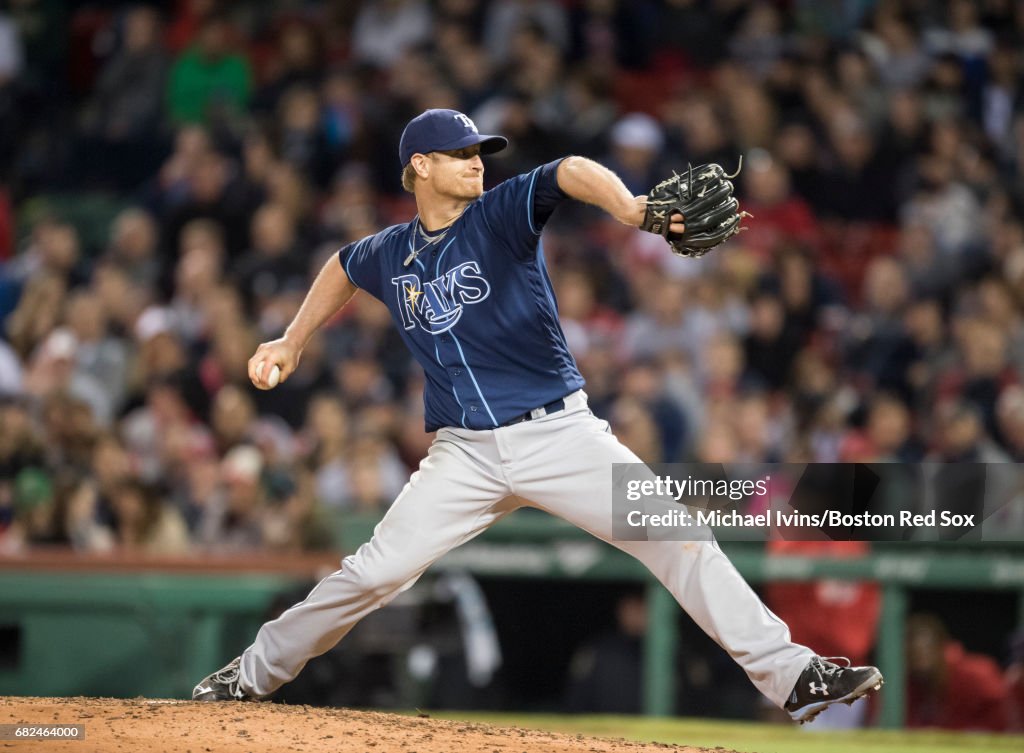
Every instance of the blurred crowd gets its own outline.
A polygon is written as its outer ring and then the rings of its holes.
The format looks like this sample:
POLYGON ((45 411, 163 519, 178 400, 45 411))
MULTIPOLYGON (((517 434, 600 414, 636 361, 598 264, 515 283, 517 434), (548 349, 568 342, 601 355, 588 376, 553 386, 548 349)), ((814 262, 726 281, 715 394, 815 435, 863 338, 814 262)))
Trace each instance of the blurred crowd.
POLYGON ((248 383, 245 363, 259 342, 279 335, 295 313, 316 270, 344 244, 413 216, 415 204, 401 191, 397 141, 406 120, 428 107, 456 107, 474 118, 481 131, 508 135, 513 147, 486 162, 489 185, 567 153, 588 155, 612 167, 636 194, 687 163, 718 162, 742 170, 737 180, 750 229, 699 262, 673 257, 662 240, 618 225, 592 208, 566 204, 554 216, 543 238, 566 334, 583 372, 594 411, 645 461, 992 461, 1024 459, 1024 276, 1022 64, 1024 6, 1012 0, 787 0, 404 0, 95 2, 80 6, 48 0, 0 2, 0 447, 0 548, 69 543, 81 551, 293 550, 330 544, 332 510, 382 511, 430 445, 422 425, 421 376, 380 304, 361 294, 310 343, 293 378, 272 392, 257 392, 248 383))

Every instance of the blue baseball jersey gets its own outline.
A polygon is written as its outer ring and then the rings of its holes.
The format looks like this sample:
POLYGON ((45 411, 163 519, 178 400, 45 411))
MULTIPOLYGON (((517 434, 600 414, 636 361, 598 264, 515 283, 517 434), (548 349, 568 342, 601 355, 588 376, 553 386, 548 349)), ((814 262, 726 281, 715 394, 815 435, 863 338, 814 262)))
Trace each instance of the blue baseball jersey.
POLYGON ((426 431, 448 426, 480 430, 496 428, 513 418, 579 390, 584 383, 559 324, 555 296, 546 268, 540 234, 555 207, 566 198, 556 182, 558 160, 501 183, 470 204, 439 241, 428 244, 419 232, 418 219, 386 229, 341 249, 338 257, 350 281, 386 304, 406 344, 425 372, 424 404, 426 431), (425 246, 410 263, 404 264, 413 251, 425 246))

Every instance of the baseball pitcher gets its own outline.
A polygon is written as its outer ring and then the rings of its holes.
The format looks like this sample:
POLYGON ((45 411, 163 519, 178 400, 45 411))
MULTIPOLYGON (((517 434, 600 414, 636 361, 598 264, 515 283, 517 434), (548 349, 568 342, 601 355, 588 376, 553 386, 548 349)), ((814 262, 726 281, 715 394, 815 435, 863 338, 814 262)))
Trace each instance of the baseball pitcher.
POLYGON ((677 254, 699 257, 739 231, 742 218, 728 175, 718 165, 704 165, 667 179, 645 196, 634 197, 615 174, 593 161, 573 155, 541 166, 484 192, 482 156, 505 148, 506 138, 480 134, 470 118, 453 110, 428 110, 408 123, 399 143, 404 187, 416 196, 417 217, 346 246, 324 266, 283 338, 260 345, 249 363, 249 377, 258 388, 267 389, 291 375, 310 336, 360 289, 387 304, 397 328, 426 374, 424 394, 426 430, 438 432, 429 452, 368 540, 304 599, 262 628, 246 652, 195 686, 193 700, 260 699, 295 678, 309 660, 336 645, 360 619, 412 586, 431 564, 518 507, 532 505, 564 519, 636 557, 656 576, 694 620, 739 663, 759 691, 803 723, 831 704, 855 700, 883 683, 879 669, 831 663, 791 640, 787 626, 767 609, 724 555, 708 529, 698 542, 612 541, 612 463, 641 463, 588 408, 582 377, 563 336, 541 245, 542 229, 558 205, 569 198, 598 206, 622 223, 663 235, 677 254))

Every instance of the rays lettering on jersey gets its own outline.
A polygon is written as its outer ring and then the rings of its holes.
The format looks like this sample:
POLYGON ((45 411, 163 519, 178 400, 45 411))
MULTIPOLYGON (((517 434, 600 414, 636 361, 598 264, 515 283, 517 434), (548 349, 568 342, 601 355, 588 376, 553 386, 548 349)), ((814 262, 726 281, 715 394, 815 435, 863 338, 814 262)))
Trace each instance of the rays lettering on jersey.
POLYGON ((396 288, 398 308, 402 316, 403 325, 406 330, 413 329, 417 324, 425 331, 435 335, 442 333, 452 328, 462 315, 465 305, 477 303, 487 298, 491 289, 476 261, 468 261, 456 266, 434 280, 423 282, 415 274, 407 274, 392 278, 392 283, 396 288))

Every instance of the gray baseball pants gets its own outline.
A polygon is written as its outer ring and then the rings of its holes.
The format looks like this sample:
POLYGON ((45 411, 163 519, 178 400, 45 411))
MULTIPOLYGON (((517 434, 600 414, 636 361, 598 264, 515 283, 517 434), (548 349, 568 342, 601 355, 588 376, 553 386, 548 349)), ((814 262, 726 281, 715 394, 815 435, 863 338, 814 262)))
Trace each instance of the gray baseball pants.
POLYGON ((340 569, 323 579, 303 601, 264 625, 241 659, 241 688, 252 695, 265 696, 296 677, 310 659, 331 649, 360 619, 412 586, 431 564, 520 506, 534 506, 564 519, 642 561, 700 627, 731 655, 763 694, 781 708, 814 652, 791 641, 788 627, 765 606, 724 555, 708 529, 702 541, 612 541, 612 463, 640 463, 640 459, 614 437, 607 423, 591 414, 582 390, 567 397, 564 411, 495 430, 440 429, 426 457, 365 544, 342 561, 340 569))

